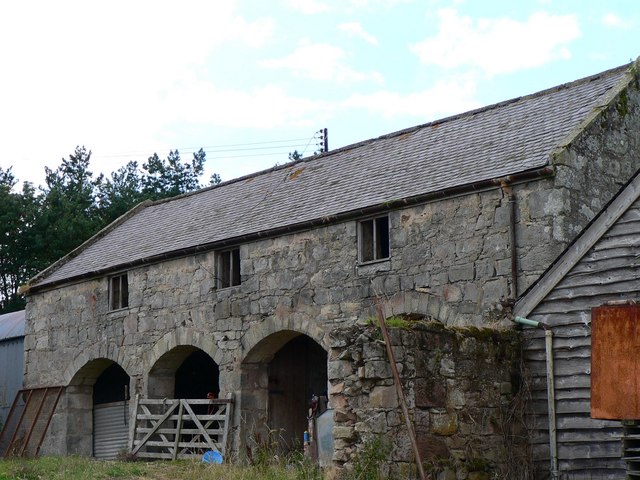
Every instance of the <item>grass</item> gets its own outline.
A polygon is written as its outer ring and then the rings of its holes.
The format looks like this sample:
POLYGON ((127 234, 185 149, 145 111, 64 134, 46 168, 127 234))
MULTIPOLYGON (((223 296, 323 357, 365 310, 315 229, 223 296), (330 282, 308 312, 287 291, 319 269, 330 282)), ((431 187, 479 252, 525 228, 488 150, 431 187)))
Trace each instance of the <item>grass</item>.
POLYGON ((142 462, 104 461, 81 457, 44 457, 36 459, 20 459, 0 460, 0 480, 146 480, 298 480, 318 480, 323 477, 318 470, 302 463, 291 465, 247 466, 243 467, 228 465, 205 464, 197 461, 174 461, 142 462))

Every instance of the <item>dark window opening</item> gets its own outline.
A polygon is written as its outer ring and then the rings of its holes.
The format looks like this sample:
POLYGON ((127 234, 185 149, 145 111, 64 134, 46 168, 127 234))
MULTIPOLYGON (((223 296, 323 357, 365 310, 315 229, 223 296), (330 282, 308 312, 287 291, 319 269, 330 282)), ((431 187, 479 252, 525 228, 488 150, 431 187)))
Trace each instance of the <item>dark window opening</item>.
POLYGON ((114 363, 106 368, 98 378, 93 387, 93 401, 94 405, 129 400, 129 387, 130 379, 128 374, 116 363, 114 363))
POLYGON ((389 258, 390 254, 389 233, 389 220, 387 216, 377 218, 360 222, 360 262, 367 262, 389 258))
POLYGON ((218 266, 219 288, 224 288, 232 286, 236 286, 241 284, 240 267, 240 249, 234 249, 231 250, 218 253, 218 266))
POLYGON ((111 277, 109 285, 110 310, 115 310, 128 307, 128 281, 127 274, 111 277))

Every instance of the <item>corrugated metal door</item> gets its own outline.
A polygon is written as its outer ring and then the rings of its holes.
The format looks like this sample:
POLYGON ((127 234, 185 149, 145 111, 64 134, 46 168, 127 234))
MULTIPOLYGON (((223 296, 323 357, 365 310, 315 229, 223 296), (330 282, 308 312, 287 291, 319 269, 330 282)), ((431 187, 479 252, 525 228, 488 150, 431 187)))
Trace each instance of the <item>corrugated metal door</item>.
POLYGON ((129 427, 128 429, 129 417, 128 401, 117 402, 95 405, 93 412, 93 447, 94 457, 102 459, 115 459, 119 453, 127 449, 129 427))

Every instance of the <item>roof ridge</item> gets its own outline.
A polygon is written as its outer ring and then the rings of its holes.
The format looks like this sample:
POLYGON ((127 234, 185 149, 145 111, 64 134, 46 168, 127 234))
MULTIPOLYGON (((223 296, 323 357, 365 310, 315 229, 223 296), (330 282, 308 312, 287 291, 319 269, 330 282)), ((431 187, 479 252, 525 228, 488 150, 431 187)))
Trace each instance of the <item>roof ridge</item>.
POLYGON ((456 120, 499 108, 521 101, 544 96, 549 94, 596 80, 616 72, 631 68, 635 64, 640 62, 640 57, 635 61, 619 66, 585 77, 529 94, 505 100, 464 112, 444 117, 425 123, 406 128, 337 148, 333 150, 292 161, 254 172, 213 185, 175 196, 154 201, 154 206, 199 194, 214 189, 241 182, 277 171, 289 168, 298 164, 318 160, 343 152, 351 150, 378 141, 385 140, 456 120))
MULTIPOLYGON (((634 61, 626 64, 585 77, 529 94, 505 100, 499 102, 445 117, 428 122, 389 133, 342 147, 310 158, 312 159, 355 148, 379 140, 384 140, 416 131, 429 127, 471 116, 505 106, 519 101, 544 96, 559 91, 593 81, 597 80, 612 73, 629 69, 636 63, 634 61)), ((636 62, 640 62, 640 56, 636 62)))

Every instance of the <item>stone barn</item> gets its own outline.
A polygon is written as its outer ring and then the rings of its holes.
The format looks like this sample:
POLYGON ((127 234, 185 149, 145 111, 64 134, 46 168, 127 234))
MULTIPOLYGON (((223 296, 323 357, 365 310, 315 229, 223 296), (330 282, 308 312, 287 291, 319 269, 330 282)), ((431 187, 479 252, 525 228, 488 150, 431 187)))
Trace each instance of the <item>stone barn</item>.
POLYGON ((428 468, 456 470, 461 479, 470 471, 506 469, 505 428, 499 428, 499 408, 518 393, 517 356, 509 332, 500 332, 504 306, 533 283, 640 166, 640 99, 635 65, 626 65, 569 84, 372 139, 164 201, 141 204, 30 281, 27 287, 25 386, 64 386, 65 390, 43 445, 43 453, 97 455, 103 430, 96 419, 103 404, 133 409, 136 399, 155 399, 161 403, 180 398, 232 397, 227 457, 250 455, 252 445, 276 431, 285 449, 302 444, 311 398, 314 415, 330 409, 329 464, 338 469, 352 467, 359 448, 381 436, 389 442, 389 475, 410 476, 414 463, 388 363, 376 329, 376 304, 393 325, 392 340, 421 455, 428 468))

